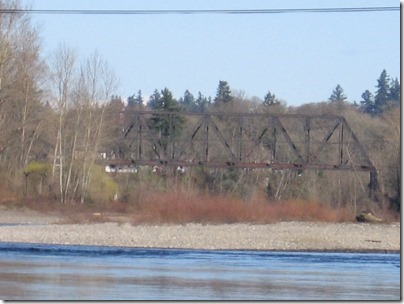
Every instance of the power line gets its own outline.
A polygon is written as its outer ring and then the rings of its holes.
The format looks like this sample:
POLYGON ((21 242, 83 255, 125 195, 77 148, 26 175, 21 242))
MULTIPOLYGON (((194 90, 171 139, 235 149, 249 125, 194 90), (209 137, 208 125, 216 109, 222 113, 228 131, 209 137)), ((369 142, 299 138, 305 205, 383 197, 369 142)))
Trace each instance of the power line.
POLYGON ((107 10, 89 9, 91 10, 81 9, 4 9, 0 9, 0 13, 15 14, 19 14, 23 13, 30 14, 46 14, 69 15, 75 15, 79 14, 86 15, 159 15, 163 14, 167 15, 194 14, 274 14, 297 13, 346 13, 369 12, 378 12, 399 11, 401 7, 346 7, 342 8, 303 8, 281 9, 213 9, 175 10, 107 10))

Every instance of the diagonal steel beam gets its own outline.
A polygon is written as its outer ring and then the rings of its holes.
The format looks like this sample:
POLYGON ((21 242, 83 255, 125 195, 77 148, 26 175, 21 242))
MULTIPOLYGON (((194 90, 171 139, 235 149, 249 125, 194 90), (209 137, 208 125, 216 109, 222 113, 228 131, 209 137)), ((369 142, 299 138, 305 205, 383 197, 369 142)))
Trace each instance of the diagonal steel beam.
POLYGON ((326 135, 322 141, 320 147, 319 146, 316 152, 315 152, 311 158, 312 161, 316 160, 316 159, 321 152, 324 148, 325 146, 328 142, 331 137, 334 133, 335 131, 339 126, 341 122, 340 119, 334 124, 334 125, 331 129, 326 135))
POLYGON ((356 136, 347 122, 344 117, 341 117, 341 118, 343 125, 350 135, 354 142, 356 147, 358 148, 365 161, 368 166, 372 168, 373 172, 374 171, 376 170, 372 162, 366 152, 366 151, 362 145, 359 141, 356 136))
MULTIPOLYGON (((155 138, 155 133, 154 135, 149 125, 144 121, 143 117, 140 117, 140 120, 142 124, 145 128, 144 129, 149 136, 153 143, 154 144, 153 151, 160 160, 161 160, 161 156, 160 154, 162 149, 160 149, 160 152, 157 151, 155 147, 163 148, 163 147, 160 140, 161 139, 155 138)), ((167 159, 167 155, 166 155, 163 150, 164 157, 163 158, 167 159)))
POLYGON ((297 158, 299 159, 300 163, 304 164, 304 160, 303 158, 299 152, 297 148, 291 139, 289 135, 284 127, 278 117, 275 116, 274 122, 276 126, 276 129, 280 131, 283 135, 286 140, 287 143, 290 147, 297 158))
POLYGON ((203 126, 205 122, 205 117, 203 116, 198 122, 195 126, 194 130, 192 131, 191 136, 187 138, 184 140, 178 153, 174 156, 173 160, 178 160, 178 158, 182 156, 186 151, 186 149, 191 142, 195 139, 195 137, 203 126))
POLYGON ((216 124, 212 119, 210 116, 207 116, 209 124, 213 125, 213 129, 216 134, 222 143, 226 150, 230 155, 233 161, 233 162, 237 162, 237 158, 230 146, 216 124))
POLYGON ((245 154, 245 158, 248 158, 252 153, 257 146, 259 146, 262 141, 262 138, 267 131, 268 131, 269 127, 269 125, 262 130, 260 135, 259 135, 257 139, 251 138, 245 131, 245 133, 249 139, 251 139, 253 142, 252 146, 249 149, 245 154))
MULTIPOLYGON (((190 145, 203 130, 204 136, 197 149, 204 149, 203 158, 196 160, 209 166, 209 149, 212 144, 212 139, 209 133, 214 132, 228 155, 223 157, 223 164, 248 163, 247 158, 251 156, 254 150, 262 141, 267 134, 275 141, 279 139, 279 134, 297 159, 294 163, 307 168, 311 166, 338 167, 342 170, 349 169, 350 165, 345 160, 344 149, 346 139, 351 137, 350 142, 358 151, 361 163, 355 165, 369 171, 375 170, 373 165, 366 152, 346 121, 342 116, 330 115, 279 114, 249 113, 181 113, 142 111, 128 113, 135 116, 133 121, 123 133, 123 138, 129 138, 129 134, 135 133, 134 145, 136 149, 135 158, 141 160, 150 147, 150 152, 157 156, 159 161, 180 161, 181 156, 187 153, 190 145), (171 157, 166 156, 161 142, 145 120, 149 115, 170 115, 168 114, 182 116, 199 116, 200 118, 190 134, 180 137, 168 136, 167 140, 170 147, 171 157), (334 160, 320 164, 315 162, 330 140, 337 129, 340 129, 338 145, 338 161, 334 165, 334 160), (299 141, 293 141, 282 123, 281 118, 304 120, 303 132, 301 136, 297 134, 299 140, 303 140, 304 146, 304 151, 300 151, 296 146, 299 141), (235 136, 235 147, 231 146, 227 137, 212 119, 217 116, 232 118, 238 121, 238 131, 230 136, 235 136), (309 129, 313 127, 312 120, 319 119, 325 122, 335 121, 320 142, 311 137, 313 133, 309 129), (255 136, 247 132, 243 122, 249 117, 260 118, 269 120, 255 136), (316 151, 311 151, 312 142, 317 145, 316 151), (245 144, 243 140, 245 135, 247 140, 245 144), (273 133, 269 134, 272 127, 273 133)), ((275 156, 276 147, 272 147, 273 156, 271 163, 275 164, 279 162, 275 156)), ((254 159, 252 163, 260 162, 260 159, 254 159)), ((320 128, 328 125, 319 123, 320 128)), ((260 120, 254 120, 258 125, 260 120)), ((254 122, 251 127, 254 128, 254 122)))

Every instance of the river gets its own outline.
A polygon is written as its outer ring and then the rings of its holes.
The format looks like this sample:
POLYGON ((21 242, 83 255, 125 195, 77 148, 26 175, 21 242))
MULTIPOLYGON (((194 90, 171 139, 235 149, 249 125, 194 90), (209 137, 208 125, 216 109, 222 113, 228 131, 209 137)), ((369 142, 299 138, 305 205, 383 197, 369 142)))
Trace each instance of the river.
POLYGON ((369 253, 289 252, 260 251, 155 249, 118 247, 47 245, 19 243, 0 243, 0 299, 7 300, 397 300, 401 300, 400 279, 400 253, 369 253))

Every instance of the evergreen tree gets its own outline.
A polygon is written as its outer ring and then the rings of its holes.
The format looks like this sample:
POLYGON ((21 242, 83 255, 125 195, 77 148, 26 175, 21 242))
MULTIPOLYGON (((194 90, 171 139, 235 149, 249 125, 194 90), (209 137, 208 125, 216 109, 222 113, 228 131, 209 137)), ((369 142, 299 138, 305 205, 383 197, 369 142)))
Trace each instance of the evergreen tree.
POLYGON ((227 82, 225 81, 219 81, 219 85, 218 85, 216 97, 215 96, 214 101, 215 105, 218 105, 227 104, 233 100, 233 97, 232 97, 230 88, 227 82))
POLYGON ((198 92, 198 97, 195 102, 197 108, 197 112, 203 113, 206 112, 207 109, 211 102, 204 96, 203 96, 201 92, 198 92))
POLYGON ((191 112, 195 112, 197 111, 197 107, 196 105, 194 96, 187 90, 186 90, 183 97, 180 98, 179 103, 184 107, 186 111, 191 112))
POLYGON ((143 106, 143 99, 142 95, 141 90, 139 90, 135 99, 135 101, 139 106, 143 106))
POLYGON ((387 104, 390 98, 390 93, 389 95, 390 90, 389 83, 389 77, 387 74, 386 70, 383 70, 378 80, 377 81, 378 83, 376 87, 377 89, 375 96, 375 114, 379 114, 384 111, 383 110, 383 109, 387 104))
POLYGON ((391 81, 389 94, 389 98, 393 106, 400 106, 401 91, 401 87, 399 82, 397 78, 395 78, 395 79, 391 81))
POLYGON ((330 97, 329 96, 329 101, 331 102, 340 101, 344 101, 348 98, 344 95, 344 91, 342 87, 338 84, 334 90, 333 91, 330 97))
POLYGON ((374 97, 367 89, 362 95, 363 100, 361 102, 360 108, 365 112, 373 115, 377 115, 383 113, 387 109, 394 107, 400 106, 401 91, 401 87, 399 82, 397 78, 390 81, 389 77, 386 71, 387 70, 383 70, 377 82, 376 88, 377 88, 376 92, 374 97))
POLYGON ((136 95, 132 95, 127 98, 127 103, 128 107, 132 108, 133 107, 134 107, 136 103, 135 96, 136 95))
POLYGON ((141 90, 139 90, 136 97, 135 98, 135 94, 132 95, 127 98, 127 102, 129 107, 132 108, 136 105, 139 105, 141 108, 143 105, 143 98, 141 94, 141 90))
POLYGON ((150 108, 150 109, 154 110, 158 109, 159 105, 157 104, 160 102, 161 96, 160 92, 156 89, 153 93, 154 94, 150 96, 148 104, 150 108))
POLYGON ((375 113, 375 105, 373 95, 369 90, 367 90, 361 95, 363 100, 360 103, 360 107, 363 112, 374 115, 373 114, 375 113))
POLYGON ((277 100, 275 94, 271 94, 271 93, 269 90, 268 93, 265 95, 263 103, 266 106, 272 105, 279 102, 277 100))
POLYGON ((153 110, 170 111, 178 111, 176 112, 183 110, 183 109, 176 99, 173 96, 170 90, 166 88, 161 91, 161 95, 156 89, 154 93, 150 98, 149 104, 153 110))
MULTIPOLYGON (((168 145, 170 138, 174 138, 181 134, 185 123, 185 119, 183 116, 171 115, 165 115, 153 114, 149 121, 149 127, 154 130, 158 133, 160 138, 159 142, 161 147, 165 153, 167 153, 168 145)), ((151 103, 151 109, 159 111, 178 112, 183 111, 183 109, 176 99, 173 96, 169 89, 165 88, 165 89, 161 91, 161 94, 156 90, 150 98, 151 103)), ((156 149, 160 149, 157 146, 156 149)))

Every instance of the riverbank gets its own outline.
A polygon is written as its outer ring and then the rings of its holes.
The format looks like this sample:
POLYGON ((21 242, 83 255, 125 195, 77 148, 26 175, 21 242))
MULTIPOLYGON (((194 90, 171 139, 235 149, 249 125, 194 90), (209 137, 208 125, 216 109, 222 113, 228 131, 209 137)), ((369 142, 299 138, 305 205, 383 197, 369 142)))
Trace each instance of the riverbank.
POLYGON ((234 224, 207 225, 199 224, 171 225, 133 225, 122 220, 118 223, 114 222, 81 224, 60 224, 66 222, 60 215, 43 214, 30 210, 4 210, 0 211, 0 242, 15 242, 82 245, 92 245, 159 248, 210 249, 276 250, 323 251, 347 251, 364 252, 368 251, 387 252, 400 251, 400 223, 382 223, 378 224, 360 223, 290 222, 281 222, 263 225, 238 223, 234 224))

